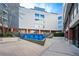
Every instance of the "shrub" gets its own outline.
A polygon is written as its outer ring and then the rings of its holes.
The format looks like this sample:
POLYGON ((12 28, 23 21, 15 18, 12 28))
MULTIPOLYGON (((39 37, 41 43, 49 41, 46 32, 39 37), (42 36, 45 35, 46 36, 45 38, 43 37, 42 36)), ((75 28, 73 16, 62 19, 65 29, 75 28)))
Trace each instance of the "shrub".
POLYGON ((20 33, 18 32, 12 32, 8 31, 10 32, 0 32, 0 37, 19 37, 20 35, 20 33))
POLYGON ((13 36, 12 32, 7 32, 2 35, 5 37, 12 37, 13 36))
POLYGON ((17 37, 21 36, 20 35, 20 33, 18 32, 13 32, 13 35, 17 37))
POLYGON ((63 37, 64 35, 64 33, 62 32, 55 32, 54 35, 56 37, 63 37))
POLYGON ((2 37, 2 32, 0 32, 0 37, 2 37))

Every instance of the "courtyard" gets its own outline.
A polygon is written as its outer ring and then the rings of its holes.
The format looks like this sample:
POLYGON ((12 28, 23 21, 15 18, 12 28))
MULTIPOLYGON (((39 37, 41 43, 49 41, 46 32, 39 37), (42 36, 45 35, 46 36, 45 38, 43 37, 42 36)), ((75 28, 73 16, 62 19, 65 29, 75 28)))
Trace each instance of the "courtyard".
POLYGON ((1 43, 0 41, 0 56, 78 56, 79 54, 79 48, 78 48, 71 44, 66 41, 64 37, 52 37, 54 38, 49 39, 51 38, 47 38, 45 43, 44 46, 42 46, 38 44, 30 42, 25 40, 20 39, 17 41, 9 42, 5 42, 1 43))

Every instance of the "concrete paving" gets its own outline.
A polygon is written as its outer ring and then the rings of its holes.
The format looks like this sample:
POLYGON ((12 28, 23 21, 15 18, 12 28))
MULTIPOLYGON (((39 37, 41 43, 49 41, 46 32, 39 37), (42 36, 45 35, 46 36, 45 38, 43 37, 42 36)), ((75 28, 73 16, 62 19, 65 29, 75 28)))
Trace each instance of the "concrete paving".
POLYGON ((14 42, 0 43, 0 56, 36 56, 40 54, 45 48, 44 47, 34 43, 28 41, 22 40, 14 42))
POLYGON ((52 38, 49 39, 48 37, 47 39, 44 46, 39 45, 28 41, 22 40, 10 42, 0 43, 0 56, 75 56, 79 55, 79 48, 78 48, 73 45, 68 43, 64 38, 65 37, 55 37, 51 39, 52 38))
POLYGON ((79 48, 75 47, 74 45, 70 44, 66 41, 64 37, 55 37, 52 39, 52 43, 50 47, 42 52, 40 55, 45 56, 79 56, 79 48))

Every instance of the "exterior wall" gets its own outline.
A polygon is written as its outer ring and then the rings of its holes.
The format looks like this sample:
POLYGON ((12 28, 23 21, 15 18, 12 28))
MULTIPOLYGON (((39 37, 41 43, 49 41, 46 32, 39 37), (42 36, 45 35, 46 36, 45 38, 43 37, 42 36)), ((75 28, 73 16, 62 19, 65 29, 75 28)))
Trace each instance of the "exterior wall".
POLYGON ((9 23, 8 24, 9 28, 13 28, 14 32, 16 28, 17 31, 19 27, 19 3, 8 3, 8 16, 9 22, 8 20, 9 23))
POLYGON ((8 30, 8 7, 6 3, 4 4, 5 3, 0 3, 0 31, 3 32, 7 32, 8 30))
POLYGON ((19 21, 19 28, 22 29, 30 29, 43 30, 57 30, 57 25, 58 27, 57 22, 57 16, 59 15, 56 14, 48 13, 44 11, 39 11, 31 9, 27 9, 23 7, 20 7, 19 10, 20 15, 19 13, 20 16, 19 21), (43 14, 44 15, 44 19, 38 20, 34 20, 36 19, 35 15, 36 13, 39 14, 43 14))
POLYGON ((64 27, 64 30, 65 36, 68 40, 69 41, 75 45, 75 46, 79 47, 79 26, 78 28, 79 24, 79 4, 77 3, 71 3, 69 4, 70 3, 66 4, 65 3, 66 7, 64 7, 65 13, 63 13, 64 25, 63 23, 64 27), (69 7, 69 5, 70 5, 70 6, 69 7))
POLYGON ((22 8, 24 7, 21 8, 20 6, 19 10, 19 14, 20 12, 19 17, 19 28, 25 29, 28 28, 26 29, 32 28, 30 29, 34 28, 34 20, 35 22, 34 18, 35 16, 34 15, 34 11, 33 10, 31 11, 30 9, 22 8))
POLYGON ((9 27, 10 28, 16 29, 14 28, 18 29, 19 25, 19 3, 0 3, 0 27, 3 29, 1 30, 5 32, 8 31, 9 27))
POLYGON ((2 5, 0 3, 0 28, 2 25, 2 5))
POLYGON ((6 27, 8 27, 8 8, 7 4, 1 3, 0 4, 0 22, 1 26, 6 27))

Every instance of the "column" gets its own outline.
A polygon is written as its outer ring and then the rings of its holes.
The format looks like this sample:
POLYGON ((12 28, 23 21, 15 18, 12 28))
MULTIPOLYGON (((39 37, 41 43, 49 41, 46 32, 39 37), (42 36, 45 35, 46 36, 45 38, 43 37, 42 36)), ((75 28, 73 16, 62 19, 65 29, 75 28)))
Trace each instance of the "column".
POLYGON ((41 31, 39 29, 38 33, 41 34, 41 31))

